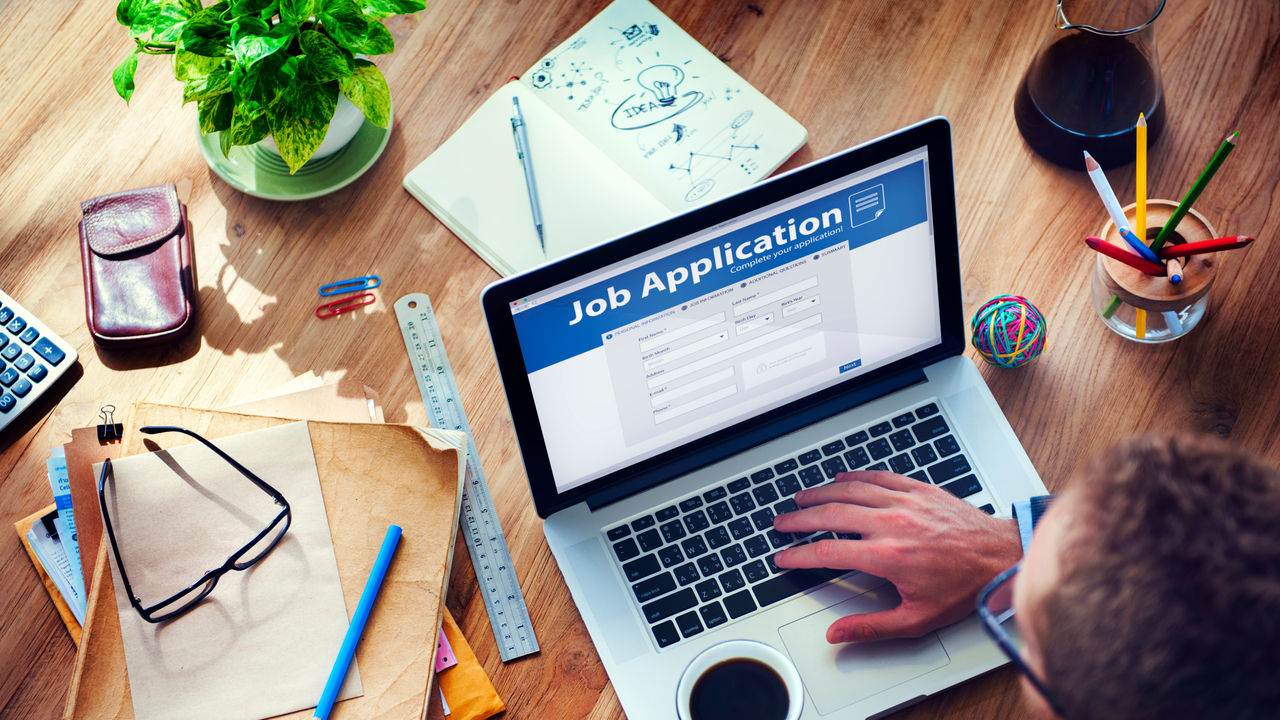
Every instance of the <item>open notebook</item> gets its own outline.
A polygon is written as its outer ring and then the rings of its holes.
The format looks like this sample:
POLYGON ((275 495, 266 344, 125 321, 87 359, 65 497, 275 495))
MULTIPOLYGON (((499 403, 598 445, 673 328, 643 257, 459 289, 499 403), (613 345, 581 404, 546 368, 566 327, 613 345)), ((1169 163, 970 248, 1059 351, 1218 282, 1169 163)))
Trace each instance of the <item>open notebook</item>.
POLYGON ((404 187, 503 276, 510 275, 738 191, 772 172, 806 142, 806 130, 645 0, 617 0, 521 76, 498 90, 443 144, 405 177, 404 187), (513 98, 518 98, 524 116, 544 224, 545 256, 535 232, 523 168, 517 155, 512 130, 513 98))

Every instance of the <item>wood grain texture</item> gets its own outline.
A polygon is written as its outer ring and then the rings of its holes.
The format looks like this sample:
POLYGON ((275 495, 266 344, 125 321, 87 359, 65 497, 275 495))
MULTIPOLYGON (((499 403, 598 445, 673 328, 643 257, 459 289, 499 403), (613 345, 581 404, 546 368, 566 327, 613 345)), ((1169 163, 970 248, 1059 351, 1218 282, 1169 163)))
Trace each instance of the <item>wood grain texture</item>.
MULTIPOLYGON (((390 422, 425 418, 390 304, 407 291, 430 293, 541 643, 541 655, 502 665, 464 552, 457 557, 448 603, 515 718, 619 718, 622 712, 545 543, 533 509, 482 319, 478 294, 496 275, 400 187, 403 178, 510 76, 521 73, 605 6, 605 0, 432 2, 422 14, 389 22, 399 50, 378 60, 395 97, 395 123, 386 152, 367 174, 334 196, 293 204, 259 200, 230 189, 207 168, 196 145, 195 107, 182 107, 165 59, 142 57, 132 104, 115 96, 109 75, 130 47, 109 0, 0 5, 0 285, 78 347, 81 367, 0 438, 0 527, 49 502, 43 459, 67 427, 92 422, 97 403, 145 401, 216 408, 312 370, 328 379, 358 378, 379 392, 390 422), (86 332, 75 226, 79 201, 97 194, 173 181, 189 208, 196 250, 200 317, 195 334, 171 347, 124 354, 98 350, 86 332), (328 321, 313 318, 317 286, 369 272, 383 277, 376 304, 328 321)), ((1180 198, 1225 135, 1239 128, 1242 141, 1196 205, 1222 233, 1254 235, 1260 241, 1224 261, 1205 324, 1174 344, 1150 348, 1123 341, 1105 329, 1090 306, 1087 279, 1094 258, 1081 241, 1105 216, 1085 175, 1056 168, 1031 154, 1016 132, 1011 108, 1014 91, 1050 24, 1050 0, 919 0, 655 1, 666 14, 806 127, 811 137, 787 169, 938 113, 953 121, 965 315, 993 295, 1010 292, 1029 296, 1049 318, 1048 350, 1038 361, 1016 371, 981 370, 1048 487, 1061 490, 1082 459, 1123 435, 1150 430, 1215 433, 1280 463, 1280 365, 1272 351, 1280 340, 1280 313, 1259 299, 1277 296, 1280 181, 1280 5, 1272 0, 1187 0, 1170 4, 1156 27, 1170 119, 1148 162, 1150 196, 1180 198)), ((4 532, 0 547, 0 717, 46 720, 60 715, 75 653, 15 536, 4 532)), ((1016 677, 1007 668, 977 679, 898 714, 912 719, 1017 717, 1021 714, 1016 677)), ((1108 173, 1121 198, 1133 195, 1133 168, 1108 173)))

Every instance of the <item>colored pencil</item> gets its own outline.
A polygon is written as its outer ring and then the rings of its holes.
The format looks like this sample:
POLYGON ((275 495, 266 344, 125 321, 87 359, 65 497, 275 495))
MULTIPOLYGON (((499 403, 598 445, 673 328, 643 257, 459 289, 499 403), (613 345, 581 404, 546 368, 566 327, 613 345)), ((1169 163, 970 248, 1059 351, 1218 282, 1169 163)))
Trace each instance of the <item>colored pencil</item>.
POLYGON ((1154 251, 1159 251, 1168 239, 1169 235, 1173 232, 1217 171, 1227 156, 1235 147, 1239 132, 1237 131, 1224 140, 1209 163, 1170 217, 1149 247, 1154 251))
POLYGON ((1166 271, 1163 265, 1149 261, 1131 252, 1096 237, 1086 237, 1085 244, 1092 249, 1149 275, 1164 275, 1166 271))
POLYGON ((1141 339, 1145 338, 1146 334, 1147 314, 1145 310, 1141 308, 1135 308, 1135 333, 1136 337, 1141 339))
POLYGON ((1118 201, 1103 171, 1098 163, 1088 152, 1084 151, 1085 164, 1087 172, 1094 186, 1113 222, 1117 228, 1128 228, 1128 222, 1118 201))
POLYGON ((1151 262, 1159 263, 1159 259, 1133 231, 1126 227, 1120 227, 1119 232, 1121 236, 1125 241, 1138 255, 1151 262))
POLYGON ((401 528, 393 523, 388 529, 342 643, 312 718, 328 720, 339 691, 347 674, 356 649, 402 534, 401 528))
POLYGON ((1178 258, 1171 258, 1166 261, 1166 270, 1171 283, 1178 284, 1181 282, 1184 269, 1182 260, 1178 258))
POLYGON ((1230 236, 1164 247, 1156 254, 1161 258, 1184 257, 1211 252, 1235 249, 1247 246, 1255 239, 1248 236, 1230 236))
POLYGON ((1181 336, 1184 331, 1183 326, 1177 313, 1172 311, 1165 311, 1161 313, 1165 321, 1167 326, 1173 336, 1181 336))
POLYGON ((1144 113, 1140 113, 1136 128, 1136 155, 1135 184, 1136 188, 1135 209, 1135 233, 1145 240, 1146 234, 1146 214, 1147 198, 1146 188, 1147 170, 1147 124, 1144 113))

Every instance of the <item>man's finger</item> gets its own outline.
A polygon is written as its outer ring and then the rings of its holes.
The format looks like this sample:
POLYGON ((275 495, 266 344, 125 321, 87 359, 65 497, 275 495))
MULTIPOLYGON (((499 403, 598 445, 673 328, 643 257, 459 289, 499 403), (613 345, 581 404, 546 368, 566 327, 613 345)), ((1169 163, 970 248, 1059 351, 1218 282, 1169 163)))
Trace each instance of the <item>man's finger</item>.
POLYGON ((827 503, 848 503, 877 508, 883 508, 892 506, 901 499, 900 494, 877 484, 852 481, 830 483, 816 487, 802 490, 795 494, 794 499, 799 506, 806 507, 827 503))
POLYGON ((806 533, 823 531, 868 534, 873 523, 872 516, 876 510, 860 505, 841 502, 831 502, 778 515, 774 519, 774 528, 780 532, 793 533, 806 533))
POLYGON ((921 482, 912 478, 889 471, 879 470, 865 470, 861 471, 854 471, 838 474, 836 478, 836 482, 852 482, 857 481, 881 487, 890 490, 902 492, 908 492, 919 487, 921 482))
POLYGON ((884 577, 886 570, 893 570, 884 567, 879 547, 873 540, 826 539, 785 549, 774 555, 774 562, 781 568, 826 568, 848 570, 856 570, 884 577))
POLYGON ((927 629, 927 618, 922 617, 919 613, 904 605, 900 605, 892 609, 871 613, 850 615, 836 621, 827 629, 827 642, 834 644, 857 642, 866 642, 898 638, 913 638, 921 636, 927 629))

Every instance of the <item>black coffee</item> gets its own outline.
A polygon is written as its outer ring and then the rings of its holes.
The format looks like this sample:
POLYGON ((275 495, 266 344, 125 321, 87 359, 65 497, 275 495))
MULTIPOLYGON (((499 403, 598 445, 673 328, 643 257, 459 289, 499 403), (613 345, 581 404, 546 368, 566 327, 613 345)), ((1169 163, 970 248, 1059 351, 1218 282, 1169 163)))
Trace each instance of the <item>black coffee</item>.
POLYGON ((692 720, 784 720, 789 706, 789 695, 784 680, 773 668, 762 662, 753 659, 737 658, 717 663, 702 674, 693 686, 690 702, 692 720))
POLYGON ((1148 126, 1148 145, 1154 144, 1163 130, 1166 118, 1160 79, 1140 50, 1125 39, 1101 37, 1087 32, 1079 32, 1062 38, 1049 46, 1028 71, 1015 97, 1014 110, 1017 126, 1029 146, 1044 158, 1070 169, 1084 170, 1083 150, 1088 150, 1104 168, 1109 169, 1132 162, 1136 152, 1135 126, 1139 113, 1145 113, 1148 126))

